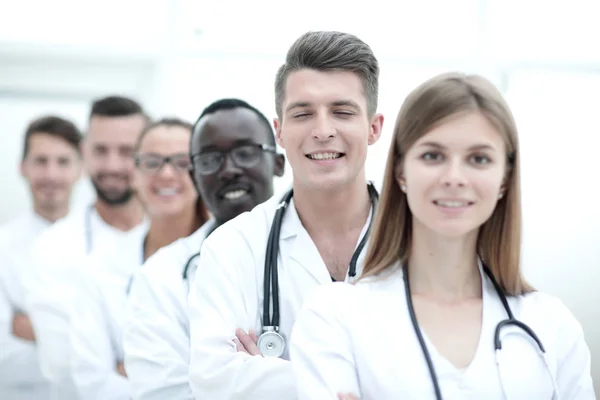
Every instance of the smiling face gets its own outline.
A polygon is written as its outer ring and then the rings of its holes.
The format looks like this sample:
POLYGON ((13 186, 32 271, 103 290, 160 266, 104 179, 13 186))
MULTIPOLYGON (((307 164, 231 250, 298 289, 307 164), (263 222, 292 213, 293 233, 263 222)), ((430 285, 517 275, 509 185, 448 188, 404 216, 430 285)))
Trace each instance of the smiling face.
POLYGON ((30 186, 34 204, 39 209, 51 213, 56 210, 68 207, 72 190, 81 173, 81 161, 77 149, 65 140, 42 131, 29 136, 28 151, 21 165, 21 173, 30 186))
POLYGON ((135 177, 135 185, 139 195, 144 204, 150 217, 163 217, 179 215, 196 207, 197 194, 189 174, 190 165, 189 154, 189 142, 191 133, 189 129, 177 126, 169 126, 159 125, 149 131, 141 141, 137 158, 135 177), (165 164, 165 158, 169 158, 169 162, 165 164))
POLYGON ((435 127, 416 141, 407 152, 403 164, 398 166, 397 177, 398 183, 407 196, 408 203, 413 217, 413 226, 417 229, 423 228, 435 234, 448 237, 457 237, 477 231, 482 224, 491 217, 502 191, 507 169, 506 146, 502 136, 483 114, 477 112, 471 112, 453 116, 435 127))
POLYGON ((139 114, 124 116, 113 117, 101 116, 92 116, 90 120, 89 131, 83 143, 83 151, 86 168, 99 199, 107 204, 116 206, 128 203, 132 197, 133 193, 131 185, 134 169, 134 148, 138 137, 144 128, 147 122, 144 116, 139 114))
POLYGON ((255 206, 268 200, 273 194, 273 177, 283 175, 285 161, 283 156, 274 151, 262 149, 262 145, 273 146, 273 138, 271 129, 254 111, 241 107, 225 109, 204 116, 195 128, 191 148, 193 156, 194 174, 198 189, 209 209, 219 223, 226 222, 243 212, 252 210, 255 206))
POLYGON ((356 180, 359 176, 363 175, 368 146, 376 142, 380 136, 383 119, 380 113, 368 118, 363 83, 356 73, 345 71, 318 71, 310 69, 302 69, 289 74, 285 86, 285 99, 282 105, 282 117, 275 124, 278 143, 284 149, 293 171, 294 184, 312 189, 338 189, 356 180))

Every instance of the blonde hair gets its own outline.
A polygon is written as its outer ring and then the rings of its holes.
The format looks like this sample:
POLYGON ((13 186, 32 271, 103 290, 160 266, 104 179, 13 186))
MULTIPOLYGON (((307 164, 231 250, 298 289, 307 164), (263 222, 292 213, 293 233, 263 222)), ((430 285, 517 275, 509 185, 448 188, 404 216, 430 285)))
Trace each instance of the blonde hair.
POLYGON ((503 137, 507 150, 507 166, 504 196, 498 202, 492 215, 480 228, 477 246, 479 256, 488 267, 507 295, 518 295, 535 290, 524 279, 520 271, 521 241, 521 201, 519 168, 518 133, 512 114, 502 95, 493 84, 481 76, 456 73, 446 73, 435 77, 425 82, 408 95, 399 112, 394 129, 393 141, 389 151, 382 190, 361 278, 375 275, 389 268, 398 262, 406 263, 410 255, 412 227, 411 212, 405 195, 400 189, 396 179, 396 170, 403 161, 403 157, 413 144, 437 125, 458 114, 478 111, 489 120, 503 137))

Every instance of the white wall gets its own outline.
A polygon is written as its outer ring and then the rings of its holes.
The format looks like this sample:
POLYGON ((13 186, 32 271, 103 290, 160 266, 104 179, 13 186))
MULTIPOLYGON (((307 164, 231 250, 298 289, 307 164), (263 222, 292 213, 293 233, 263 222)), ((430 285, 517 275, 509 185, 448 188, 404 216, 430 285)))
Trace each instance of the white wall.
MULTIPOLYGON (((533 284, 562 298, 582 323, 593 354, 593 374, 600 394, 600 325, 594 305, 600 303, 600 292, 595 288, 600 276, 600 210, 596 204, 599 193, 596 150, 600 145, 597 95, 600 91, 600 54, 597 50, 599 3, 595 0, 546 1, 542 0, 471 0, 371 1, 358 7, 351 2, 308 0, 294 6, 274 0, 155 0, 109 0, 99 3, 88 0, 22 1, 10 3, 10 11, 0 13, 0 134, 7 145, 0 148, 0 160, 5 204, 0 211, 0 222, 26 207, 27 192, 15 174, 22 131, 28 120, 43 111, 53 109, 72 117, 85 129, 86 103, 94 97, 114 90, 140 98, 155 116, 175 114, 193 121, 209 102, 225 96, 241 97, 261 108, 269 118, 274 117, 273 91, 274 75, 293 39, 308 29, 343 29, 358 34, 371 45, 381 61, 380 111, 385 115, 383 138, 370 149, 367 165, 368 176, 380 185, 395 116, 406 94, 416 85, 436 73, 452 69, 481 73, 502 87, 513 110, 521 132, 524 224, 524 271, 533 284)), ((290 170, 277 186, 279 192, 290 183, 290 170)), ((82 202, 90 196, 84 184, 80 197, 82 202)))

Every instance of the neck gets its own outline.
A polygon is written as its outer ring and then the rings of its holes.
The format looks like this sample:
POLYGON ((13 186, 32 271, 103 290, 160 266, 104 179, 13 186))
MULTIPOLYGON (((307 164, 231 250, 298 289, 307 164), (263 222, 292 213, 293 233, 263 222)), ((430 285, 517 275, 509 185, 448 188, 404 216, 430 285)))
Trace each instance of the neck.
POLYGON ((371 205, 365 179, 362 178, 344 188, 329 190, 310 190, 294 185, 294 204, 302 224, 310 234, 317 233, 340 234, 356 229, 362 230, 369 215, 371 205))
POLYGON ((52 208, 46 208, 36 204, 34 207, 34 211, 37 215, 51 223, 53 223, 67 215, 69 206, 67 204, 63 206, 52 208))
POLYGON ((144 216, 144 212, 141 204, 137 199, 133 199, 125 204, 116 206, 107 204, 99 199, 96 202, 95 207, 98 214, 107 224, 123 231, 127 231, 142 223, 144 216))
POLYGON ((194 209, 184 212, 178 215, 155 218, 152 218, 149 230, 145 240, 144 249, 145 258, 149 257, 159 249, 168 245, 180 238, 186 237, 192 234, 197 227, 197 219, 194 209))
POLYGON ((453 302, 475 298, 481 298, 481 279, 478 267, 478 260, 476 251, 477 239, 477 231, 473 232, 463 237, 450 239, 431 234, 421 224, 414 222, 413 227, 412 244, 408 266, 412 293, 447 302, 453 302))

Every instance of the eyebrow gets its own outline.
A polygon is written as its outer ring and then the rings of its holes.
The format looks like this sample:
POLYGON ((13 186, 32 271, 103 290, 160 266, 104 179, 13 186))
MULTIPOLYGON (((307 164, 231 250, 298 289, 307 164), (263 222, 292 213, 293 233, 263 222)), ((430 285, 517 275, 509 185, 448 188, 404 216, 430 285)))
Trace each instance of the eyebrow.
MULTIPOLYGON (((349 100, 338 100, 329 103, 329 106, 339 107, 340 106, 348 106, 360 111, 360 106, 356 102, 349 100)), ((285 111, 288 112, 296 108, 303 108, 312 106, 312 103, 308 102, 294 102, 287 106, 285 111)))
MULTIPOLYGON (((469 151, 486 150, 492 150, 496 149, 492 146, 488 144, 477 144, 479 145, 475 145, 468 148, 469 151)), ((425 142, 420 144, 420 147, 432 147, 438 149, 445 149, 446 147, 436 142, 425 142)))

